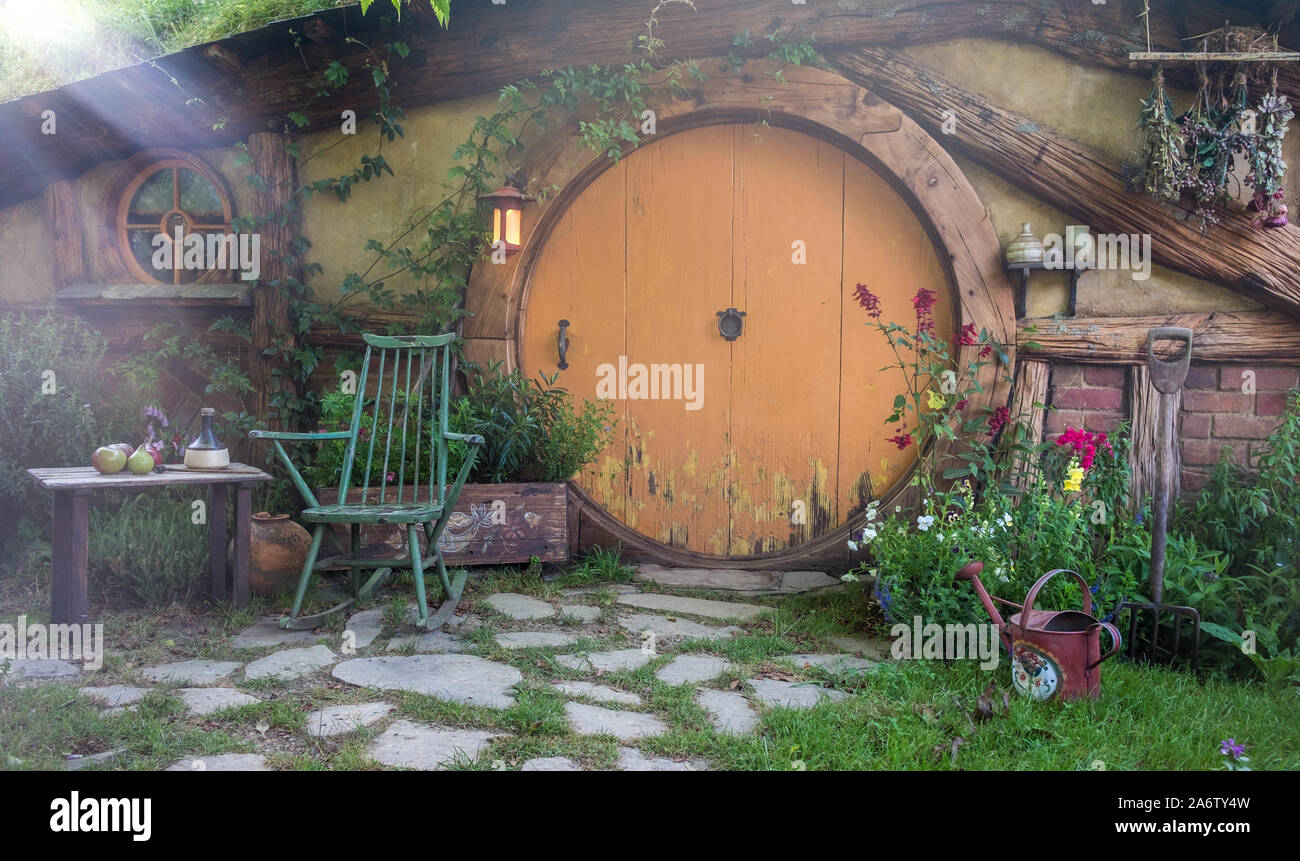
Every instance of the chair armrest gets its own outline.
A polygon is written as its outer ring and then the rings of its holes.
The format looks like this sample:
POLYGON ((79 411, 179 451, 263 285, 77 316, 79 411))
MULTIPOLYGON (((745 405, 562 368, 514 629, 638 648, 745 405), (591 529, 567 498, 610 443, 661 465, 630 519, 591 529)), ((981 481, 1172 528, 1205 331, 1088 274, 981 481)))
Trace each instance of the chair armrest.
POLYGON ((481 435, 471 434, 464 434, 449 432, 445 432, 442 437, 449 441, 462 441, 477 445, 485 445, 485 440, 481 435))
POLYGON ((348 439, 352 436, 351 431, 323 432, 304 433, 294 432, 283 432, 260 430, 249 431, 249 439, 290 440, 298 441, 311 440, 348 439))

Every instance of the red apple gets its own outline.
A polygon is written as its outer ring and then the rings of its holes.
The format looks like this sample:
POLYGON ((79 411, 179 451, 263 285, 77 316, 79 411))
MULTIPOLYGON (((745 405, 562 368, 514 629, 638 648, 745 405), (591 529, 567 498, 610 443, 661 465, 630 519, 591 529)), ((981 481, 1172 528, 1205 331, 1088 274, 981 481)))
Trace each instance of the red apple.
POLYGON ((128 458, 121 450, 114 446, 97 448, 92 455, 92 466, 102 474, 109 475, 119 473, 127 463, 128 458))

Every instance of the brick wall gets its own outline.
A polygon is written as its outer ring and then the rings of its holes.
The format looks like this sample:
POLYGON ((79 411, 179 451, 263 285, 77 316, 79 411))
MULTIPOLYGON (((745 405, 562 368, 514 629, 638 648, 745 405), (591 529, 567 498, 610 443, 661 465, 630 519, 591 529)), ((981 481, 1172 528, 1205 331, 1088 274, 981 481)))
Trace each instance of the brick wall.
MULTIPOLYGON (((1211 365, 1194 362, 1185 381, 1180 422, 1183 491, 1196 491, 1203 486, 1224 445, 1231 447, 1243 465, 1251 448, 1256 448, 1279 424, 1288 392, 1300 384, 1300 370, 1295 367, 1227 364, 1211 365), (1249 391, 1249 376, 1246 371, 1254 371, 1254 391, 1249 391)), ((1128 374, 1124 366, 1054 365, 1049 384, 1049 404, 1056 408, 1046 416, 1045 431, 1049 440, 1068 427, 1081 427, 1090 431, 1110 431, 1127 418, 1128 374)))

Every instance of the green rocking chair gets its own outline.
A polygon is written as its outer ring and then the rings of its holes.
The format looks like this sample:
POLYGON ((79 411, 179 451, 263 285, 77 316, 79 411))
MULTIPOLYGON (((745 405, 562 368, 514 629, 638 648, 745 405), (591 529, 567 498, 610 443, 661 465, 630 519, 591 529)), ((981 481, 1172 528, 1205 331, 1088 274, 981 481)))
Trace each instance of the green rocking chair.
POLYGON ((455 335, 381 336, 365 334, 366 348, 350 427, 348 431, 309 433, 251 431, 250 438, 271 440, 299 492, 310 505, 301 513, 306 522, 316 524, 290 615, 279 619, 281 629, 312 629, 378 588, 395 568, 409 568, 413 571, 420 628, 435 629, 452 616, 467 577, 463 570, 450 581, 438 542, 484 440, 481 436, 449 433, 448 420, 451 345, 455 335), (288 457, 281 441, 330 440, 347 440, 336 505, 321 505, 288 457), (312 572, 341 567, 350 568, 353 597, 324 612, 307 616, 299 615, 312 572), (408 555, 403 558, 362 558, 361 525, 392 524, 404 526, 408 555), (443 590, 444 603, 431 618, 428 611, 424 574, 431 562, 436 566, 443 590), (448 441, 467 442, 468 453, 452 486, 446 486, 448 441), (366 451, 360 502, 348 502, 354 458, 360 444, 366 451), (346 550, 333 532, 333 523, 350 525, 351 548, 346 550), (326 536, 339 551, 339 555, 317 559, 326 536), (377 488, 370 487, 373 463, 381 463, 377 488), (422 500, 421 466, 426 466, 427 493, 422 500), (360 569, 377 569, 363 585, 360 581, 360 569), (408 434, 415 434, 414 452, 408 462, 408 434), (376 452, 375 439, 385 427, 382 451, 376 452), (428 544, 422 554, 418 535, 421 529, 428 544), (370 371, 378 364, 377 380, 370 386, 370 371), (405 483, 409 471, 413 490, 405 483))

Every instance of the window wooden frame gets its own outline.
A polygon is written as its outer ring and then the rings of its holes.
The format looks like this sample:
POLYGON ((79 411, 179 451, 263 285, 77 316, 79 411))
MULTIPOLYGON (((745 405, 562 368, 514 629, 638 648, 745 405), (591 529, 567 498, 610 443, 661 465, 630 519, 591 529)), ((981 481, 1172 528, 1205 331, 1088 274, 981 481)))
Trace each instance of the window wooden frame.
POLYGON ((219 227, 224 235, 232 235, 231 222, 235 214, 232 198, 224 179, 198 157, 180 150, 158 148, 141 151, 130 157, 112 178, 105 200, 104 213, 109 244, 122 275, 145 284, 160 284, 182 288, 197 284, 225 283, 237 280, 237 264, 227 269, 207 269, 190 281, 179 281, 179 267, 173 268, 162 278, 157 270, 141 265, 131 250, 129 234, 130 230, 151 229, 171 236, 171 230, 164 230, 164 225, 177 214, 184 219, 187 236, 192 228, 214 233, 219 227), (129 221, 130 206, 135 195, 146 182, 165 169, 172 172, 172 208, 165 213, 157 224, 129 221), (201 222, 180 207, 180 170, 190 170, 211 184, 221 202, 221 220, 219 224, 214 216, 201 222))

